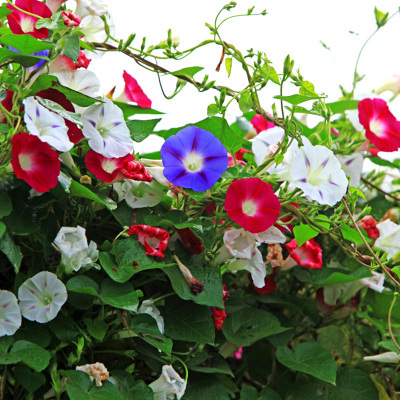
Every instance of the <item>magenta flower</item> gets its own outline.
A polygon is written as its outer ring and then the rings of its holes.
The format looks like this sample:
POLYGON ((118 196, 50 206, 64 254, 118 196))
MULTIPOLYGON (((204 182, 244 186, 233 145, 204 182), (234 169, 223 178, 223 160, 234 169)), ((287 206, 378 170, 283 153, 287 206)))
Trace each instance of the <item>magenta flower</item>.
POLYGON ((212 133, 194 126, 190 126, 180 131, 175 135, 171 136, 166 140, 161 149, 161 155, 164 167, 164 176, 175 185, 186 188, 190 188, 196 191, 204 191, 212 187, 216 183, 228 166, 228 158, 227 151, 220 141, 212 133))
POLYGON ((368 98, 358 102, 359 120, 366 131, 366 137, 378 150, 388 152, 397 151, 400 147, 400 122, 396 120, 395 116, 391 113, 387 104, 384 100, 376 98, 372 99, 368 98))
POLYGON ((115 100, 123 102, 135 102, 139 107, 146 108, 151 108, 152 102, 144 92, 138 83, 136 79, 129 74, 124 70, 123 77, 125 84, 124 92, 117 98, 115 100))

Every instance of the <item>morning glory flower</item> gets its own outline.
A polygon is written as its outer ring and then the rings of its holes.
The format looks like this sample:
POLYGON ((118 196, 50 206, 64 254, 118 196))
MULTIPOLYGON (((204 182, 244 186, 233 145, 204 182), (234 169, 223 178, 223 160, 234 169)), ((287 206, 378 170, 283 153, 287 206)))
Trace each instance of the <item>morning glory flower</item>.
POLYGON ((95 152, 109 158, 114 157, 122 157, 133 152, 133 140, 131 139, 130 132, 124 120, 122 110, 118 107, 110 100, 105 98, 103 103, 89 107, 82 115, 82 119, 83 127, 82 131, 83 135, 89 139, 88 144, 95 152))
POLYGON ((29 320, 41 323, 47 323, 56 317, 62 306, 67 301, 67 291, 65 285, 59 280, 55 274, 47 271, 44 271, 37 274, 23 283, 20 287, 18 293, 19 304, 22 315, 29 320))
POLYGON ((63 152, 69 151, 73 147, 73 143, 69 140, 68 133, 68 128, 65 123, 64 118, 41 105, 34 97, 28 97, 23 102, 25 109, 24 119, 27 128, 30 133, 38 137, 42 142, 46 142, 57 150, 63 152))
POLYGON ((350 176, 350 185, 357 188, 360 182, 364 159, 361 153, 358 152, 350 155, 337 155, 336 157, 341 164, 342 168, 346 174, 350 176))
POLYGON ((147 314, 151 316, 156 320, 159 331, 163 334, 164 332, 164 320, 159 310, 154 304, 154 300, 150 298, 150 299, 143 301, 137 312, 140 314, 147 314))
POLYGON ((376 225, 380 233, 379 237, 375 243, 375 247, 388 253, 388 260, 394 256, 399 252, 400 248, 400 226, 388 219, 376 225))
POLYGON ((387 104, 384 100, 377 98, 366 98, 358 103, 359 119, 360 123, 365 129, 366 133, 366 137, 378 150, 383 151, 392 152, 398 150, 400 147, 400 122, 396 120, 395 116, 391 113, 387 104))
POLYGON ((164 192, 161 185, 154 180, 151 183, 147 182, 137 181, 126 178, 124 182, 118 182, 114 184, 114 188, 118 195, 118 200, 120 201, 125 200, 128 206, 134 209, 139 208, 152 207, 158 204, 163 200, 164 192))
POLYGON ((60 84, 74 90, 91 97, 93 97, 97 95, 100 88, 100 82, 96 75, 93 72, 84 69, 80 70, 65 70, 57 71, 53 73, 59 80, 60 84))
POLYGON ((276 145, 283 140, 285 131, 279 127, 275 127, 263 131, 258 134, 255 138, 251 140, 252 142, 252 153, 253 151, 255 161, 257 165, 261 165, 264 161, 265 157, 269 155, 268 151, 271 145, 276 145))
POLYGON ((186 389, 187 381, 181 378, 171 365, 164 365, 162 368, 162 372, 160 376, 157 380, 153 382, 149 385, 152 389, 155 395, 154 400, 159 400, 174 399, 176 394, 176 399, 181 399, 184 394, 186 389))
POLYGON ((5 335, 9 336, 14 334, 18 330, 21 325, 21 313, 19 308, 17 299, 13 293, 9 291, 4 290, 0 290, 0 337, 5 335))
POLYGON ((342 199, 347 189, 348 181, 340 163, 331 151, 327 147, 318 145, 316 146, 306 144, 298 150, 295 155, 296 162, 291 166, 290 171, 292 183, 303 191, 305 196, 307 196, 318 203, 333 206, 342 199))
POLYGON ((204 191, 214 186, 228 166, 228 158, 227 151, 220 141, 212 133, 194 126, 190 126, 181 130, 175 135, 169 137, 164 143, 161 149, 161 155, 164 167, 164 176, 175 185, 186 188, 190 188, 196 191, 204 191))

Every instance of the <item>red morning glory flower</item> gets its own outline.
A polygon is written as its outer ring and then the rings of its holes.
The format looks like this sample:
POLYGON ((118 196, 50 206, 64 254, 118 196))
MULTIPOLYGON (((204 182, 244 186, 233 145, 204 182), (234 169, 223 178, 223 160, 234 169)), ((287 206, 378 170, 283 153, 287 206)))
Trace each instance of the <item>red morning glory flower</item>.
POLYGON ((251 121, 251 123, 258 134, 259 133, 274 127, 276 126, 271 122, 267 121, 263 116, 259 114, 255 114, 257 115, 254 115, 251 121))
POLYGON ((278 219, 280 210, 280 203, 278 198, 274 193, 270 185, 258 178, 247 178, 234 181, 229 187, 226 196, 225 207, 228 217, 247 230, 252 233, 263 232, 273 225, 278 219))
POLYGON ((26 133, 18 133, 13 136, 11 140, 12 148, 12 157, 11 162, 14 172, 19 179, 22 179, 38 192, 46 192, 55 187, 58 182, 58 176, 60 172, 60 163, 57 152, 50 147, 46 142, 42 142, 37 136, 26 133))
POLYGON ((124 70, 123 74, 123 78, 125 82, 125 86, 124 93, 127 100, 137 103, 138 106, 144 108, 151 108, 151 101, 143 91, 139 85, 136 79, 134 78, 124 70))
POLYGON ((223 322, 227 316, 226 311, 225 313, 225 302, 230 296, 230 295, 225 284, 223 287, 223 302, 224 308, 220 309, 215 307, 211 307, 211 312, 213 320, 214 325, 218 330, 222 330, 222 326, 223 322))
POLYGON ((391 113, 387 104, 384 100, 377 98, 368 98, 358 102, 359 120, 360 122, 366 130, 366 137, 378 150, 388 152, 397 151, 400 147, 400 122, 396 120, 395 116, 391 113))
POLYGON ((146 225, 132 225, 127 232, 127 234, 132 235, 138 235, 139 242, 143 244, 145 248, 147 255, 155 256, 163 258, 164 256, 163 252, 166 248, 168 243, 169 237, 169 233, 163 229, 150 226, 146 225))
POLYGON ((310 269, 322 269, 322 250, 319 244, 313 239, 309 240, 303 244, 298 249, 296 239, 294 239, 285 245, 288 251, 290 256, 284 267, 284 269, 290 268, 293 265, 300 265, 310 269), (290 257, 294 260, 291 262, 290 257))
MULTIPOLYGON (((12 13, 7 16, 9 26, 12 32, 17 35, 24 34, 28 34, 38 39, 43 39, 48 37, 48 28, 35 29, 35 25, 38 20, 38 18, 26 14, 16 9, 12 4, 8 4, 7 8, 13 11, 12 13)), ((51 10, 43 3, 37 0, 16 0, 15 5, 21 9, 44 18, 50 18, 52 14, 51 10)))

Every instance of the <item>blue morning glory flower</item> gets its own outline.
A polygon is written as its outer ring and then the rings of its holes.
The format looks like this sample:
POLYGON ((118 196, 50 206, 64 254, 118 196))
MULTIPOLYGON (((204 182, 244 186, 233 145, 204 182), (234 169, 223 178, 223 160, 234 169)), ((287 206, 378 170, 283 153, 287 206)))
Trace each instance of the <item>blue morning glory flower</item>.
POLYGON ((167 139, 161 149, 161 155, 164 167, 164 176, 175 185, 186 188, 190 188, 196 191, 204 191, 212 187, 216 183, 228 166, 228 158, 227 151, 220 141, 212 133, 194 126, 190 126, 180 131, 167 139))
MULTIPOLYGON (((45 59, 41 59, 38 63, 33 66, 28 68, 31 71, 38 69, 39 69, 43 66, 46 61, 45 59)), ((45 50, 41 51, 34 53, 30 54, 33 56, 48 56, 50 52, 50 50, 45 50)), ((9 46, 9 50, 11 50, 18 53, 22 53, 20 51, 15 48, 9 46)))

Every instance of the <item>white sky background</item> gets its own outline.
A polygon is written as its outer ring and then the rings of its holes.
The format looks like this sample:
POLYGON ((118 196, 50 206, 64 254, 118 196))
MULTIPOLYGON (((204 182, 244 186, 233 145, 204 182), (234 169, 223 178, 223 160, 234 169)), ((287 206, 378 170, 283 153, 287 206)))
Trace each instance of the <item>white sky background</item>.
MULTIPOLYGON (((340 96, 339 83, 351 91, 354 67, 359 50, 367 38, 376 28, 374 13, 375 4, 382 11, 394 14, 400 5, 394 0, 338 0, 334 1, 320 0, 237 0, 238 7, 230 12, 225 11, 223 15, 228 16, 234 13, 246 13, 248 8, 256 4, 255 11, 267 10, 268 15, 234 18, 221 27, 221 38, 245 53, 248 48, 265 52, 278 73, 282 73, 283 61, 288 53, 295 62, 295 69, 299 69, 304 78, 314 83, 316 92, 328 94, 328 101, 336 101, 340 96), (331 50, 324 49, 319 41, 324 42, 331 50)), ((180 50, 187 49, 211 37, 205 22, 212 24, 217 12, 230 1, 212 0, 195 1, 191 0, 105 0, 116 25, 116 38, 125 38, 131 33, 137 33, 133 45, 139 49, 144 35, 147 39, 146 48, 166 39, 168 29, 172 28, 172 36, 180 38, 180 50)), ((206 118, 207 107, 218 93, 214 89, 200 94, 189 84, 172 100, 165 99, 162 95, 156 74, 143 69, 125 55, 110 52, 100 59, 94 60, 90 67, 100 78, 103 92, 107 93, 113 86, 122 89, 122 73, 123 69, 135 77, 144 91, 153 102, 153 108, 167 113, 156 129, 177 127, 206 118)), ((393 74, 400 74, 400 15, 396 16, 374 36, 363 52, 359 66, 359 74, 366 74, 366 78, 358 85, 357 93, 368 93, 381 85, 393 74)), ((214 72, 221 55, 221 46, 207 45, 181 61, 161 60, 159 64, 172 71, 191 66, 206 67, 194 77, 201 82, 205 73, 218 84, 237 90, 243 89, 246 85, 245 74, 239 64, 234 61, 231 76, 229 80, 223 63, 220 72, 214 72)), ((279 94, 277 85, 269 83, 260 94, 262 107, 270 113, 274 95, 279 94)), ((171 94, 175 86, 175 78, 165 77, 161 79, 167 94, 171 94)), ((284 94, 298 93, 297 88, 288 83, 284 88, 284 94)), ((400 101, 396 100, 391 108, 400 120, 400 101)), ((236 105, 227 110, 229 115, 241 115, 236 105)))

